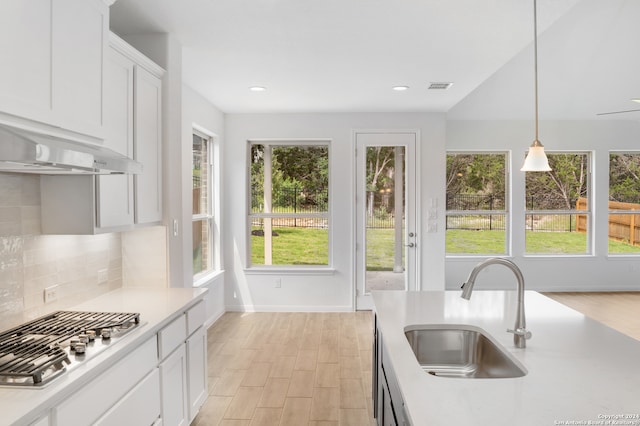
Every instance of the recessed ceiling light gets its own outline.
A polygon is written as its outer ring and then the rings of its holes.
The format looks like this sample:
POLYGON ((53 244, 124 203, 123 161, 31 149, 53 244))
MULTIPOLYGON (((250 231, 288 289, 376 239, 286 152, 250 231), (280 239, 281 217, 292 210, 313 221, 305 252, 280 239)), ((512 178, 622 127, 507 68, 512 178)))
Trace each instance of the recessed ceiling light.
POLYGON ((640 98, 633 98, 631 99, 630 100, 637 103, 640 103, 640 98))
POLYGON ((393 90, 398 91, 405 91, 409 89, 409 86, 399 85, 401 86, 395 86, 394 85, 393 90))
POLYGON ((450 88, 453 84, 452 82, 433 82, 429 84, 428 90, 446 90, 450 88))
POLYGON ((249 90, 255 92, 262 92, 266 91, 266 87, 260 86, 253 86, 249 87, 249 90))

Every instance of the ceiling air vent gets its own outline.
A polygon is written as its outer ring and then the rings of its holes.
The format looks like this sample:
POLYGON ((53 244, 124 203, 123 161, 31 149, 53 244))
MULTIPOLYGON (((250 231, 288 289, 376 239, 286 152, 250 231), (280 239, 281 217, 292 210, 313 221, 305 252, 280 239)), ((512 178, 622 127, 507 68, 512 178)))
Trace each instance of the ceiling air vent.
POLYGON ((446 90, 450 88, 453 84, 454 83, 448 82, 433 82, 429 84, 428 90, 446 90))

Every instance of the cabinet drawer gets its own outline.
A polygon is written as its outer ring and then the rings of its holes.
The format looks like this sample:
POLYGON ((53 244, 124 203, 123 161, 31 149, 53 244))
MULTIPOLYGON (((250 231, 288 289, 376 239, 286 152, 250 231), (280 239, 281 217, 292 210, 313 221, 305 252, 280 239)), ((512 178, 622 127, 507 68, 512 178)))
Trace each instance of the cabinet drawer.
POLYGON ((187 335, 189 336, 195 332, 198 328, 204 324, 206 317, 206 310, 204 301, 200 301, 195 305, 187 311, 187 335))
POLYGON ((186 317, 183 313, 171 323, 158 332, 158 352, 160 360, 164 359, 180 345, 183 344, 186 339, 186 317))
POLYGON ((159 371, 156 367, 147 377, 126 395, 110 410, 96 422, 96 425, 102 426, 141 425, 152 425, 160 416, 161 409, 160 404, 160 384, 159 371))
POLYGON ((56 420, 55 424, 69 426, 91 424, 115 404, 130 390, 148 374, 157 364, 157 342, 154 336, 96 378, 83 387, 82 390, 73 395, 54 409, 56 420))

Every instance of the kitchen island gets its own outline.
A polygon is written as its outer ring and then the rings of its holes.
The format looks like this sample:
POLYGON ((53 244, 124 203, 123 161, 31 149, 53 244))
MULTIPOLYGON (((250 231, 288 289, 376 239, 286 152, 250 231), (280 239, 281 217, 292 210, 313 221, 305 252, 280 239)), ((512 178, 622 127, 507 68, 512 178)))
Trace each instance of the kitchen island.
POLYGON ((480 425, 531 426, 581 424, 640 425, 640 342, 622 334, 536 292, 525 291, 525 308, 527 327, 533 335, 525 348, 514 348, 512 334, 506 332, 506 328, 513 328, 516 309, 516 291, 475 291, 470 301, 462 299, 459 291, 423 292, 382 291, 373 293, 377 336, 382 343, 387 378, 397 423, 437 426, 452 425, 480 425), (449 324, 478 327, 486 332, 526 369, 527 375, 515 378, 463 378, 441 377, 428 374, 420 367, 405 337, 405 326, 449 324))
MULTIPOLYGON (((153 418, 163 415, 185 415, 188 411, 187 401, 172 412, 173 407, 161 406, 161 378, 167 380, 176 378, 183 383, 171 389, 187 393, 185 373, 186 357, 185 340, 202 344, 205 334, 203 330, 205 289, 176 289, 122 288, 70 308, 71 311, 122 312, 135 312, 140 314, 140 326, 125 335, 111 347, 61 375, 42 388, 0 387, 0 425, 51 425, 92 424, 97 421, 101 424, 114 424, 125 415, 130 419, 135 419, 136 410, 142 413, 149 408, 149 415, 153 418), (133 410, 129 409, 134 402, 140 402, 145 403, 133 410), (72 416, 71 420, 64 420, 67 413, 72 416), (176 357, 178 362, 169 364, 176 357), (99 395, 94 400, 90 395, 99 395)), ((199 384, 206 389, 206 371, 200 371, 203 375, 199 384)), ((205 346, 200 351, 206 365, 206 339, 205 346)))

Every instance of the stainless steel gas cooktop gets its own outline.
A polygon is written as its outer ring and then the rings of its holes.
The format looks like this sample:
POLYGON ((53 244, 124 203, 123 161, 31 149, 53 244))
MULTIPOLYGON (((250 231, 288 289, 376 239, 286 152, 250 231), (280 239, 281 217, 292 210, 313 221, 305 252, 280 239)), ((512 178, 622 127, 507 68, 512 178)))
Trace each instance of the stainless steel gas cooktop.
POLYGON ((127 333, 142 325, 138 313, 82 312, 76 311, 58 311, 0 333, 0 386, 14 386, 34 388, 41 388, 59 376, 111 346, 127 333))

